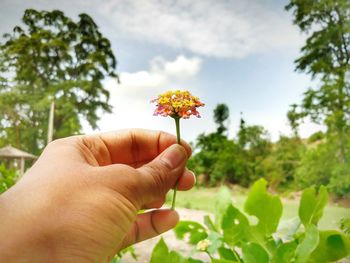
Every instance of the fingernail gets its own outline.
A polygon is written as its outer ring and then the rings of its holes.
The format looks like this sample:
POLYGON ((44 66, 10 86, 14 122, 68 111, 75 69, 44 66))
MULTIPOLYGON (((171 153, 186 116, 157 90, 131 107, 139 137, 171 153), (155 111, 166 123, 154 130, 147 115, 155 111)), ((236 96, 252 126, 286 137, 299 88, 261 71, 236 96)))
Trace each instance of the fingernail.
POLYGON ((196 180, 197 182, 196 177, 196 176, 194 172, 192 171, 190 171, 193 176, 194 180, 194 184, 196 184, 196 180))
POLYGON ((172 219, 172 221, 177 222, 178 222, 180 217, 177 211, 173 210, 169 209, 171 210, 167 210, 165 211, 169 211, 168 215, 167 215, 169 219, 172 219))
POLYGON ((164 209, 160 210, 157 210, 152 213, 155 213, 153 218, 156 218, 153 220, 157 220, 157 219, 162 222, 157 229, 160 233, 167 231, 170 229, 175 227, 179 221, 180 217, 177 211, 172 210, 168 209, 164 209))
POLYGON ((187 155, 185 151, 182 146, 175 144, 173 144, 165 150, 161 158, 162 160, 166 161, 169 165, 171 169, 173 169, 177 167, 184 162, 187 157, 187 155))
POLYGON ((186 171, 184 172, 191 174, 191 176, 192 176, 194 180, 194 184, 196 184, 196 177, 193 171, 192 171, 187 168, 186 167, 186 171))

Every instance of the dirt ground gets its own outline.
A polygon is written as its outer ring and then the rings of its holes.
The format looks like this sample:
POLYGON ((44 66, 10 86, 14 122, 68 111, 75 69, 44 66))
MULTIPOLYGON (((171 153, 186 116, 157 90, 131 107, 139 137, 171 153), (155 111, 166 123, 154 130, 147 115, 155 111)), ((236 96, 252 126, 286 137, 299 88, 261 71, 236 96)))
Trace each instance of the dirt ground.
MULTIPOLYGON (((122 260, 123 263, 133 263, 137 262, 141 263, 148 263, 150 259, 152 251, 157 242, 159 241, 160 237, 156 237, 146 241, 139 243, 134 246, 138 257, 136 262, 130 255, 125 255, 122 260)), ((177 239, 173 231, 168 231, 162 235, 166 243, 171 250, 175 250, 179 251, 182 255, 189 255, 192 249, 192 247, 187 244, 183 241, 177 239)), ((182 208, 178 208, 177 210, 180 215, 180 220, 188 220, 195 221, 203 223, 203 219, 205 215, 210 214, 207 212, 182 208)), ((200 259, 205 262, 210 262, 209 258, 205 253, 194 254, 194 257, 200 259)))

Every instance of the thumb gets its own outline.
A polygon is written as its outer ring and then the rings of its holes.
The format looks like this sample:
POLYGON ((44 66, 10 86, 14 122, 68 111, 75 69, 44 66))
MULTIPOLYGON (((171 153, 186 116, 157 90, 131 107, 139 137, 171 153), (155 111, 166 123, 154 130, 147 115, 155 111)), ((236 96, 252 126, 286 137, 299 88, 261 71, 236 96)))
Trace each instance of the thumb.
POLYGON ((164 151, 156 158, 147 164, 137 169, 141 174, 144 184, 143 186, 146 191, 145 195, 148 195, 148 200, 144 200, 145 203, 151 202, 158 199, 163 197, 176 183, 180 176, 182 175, 185 168, 188 157, 187 153, 184 147, 178 144, 173 144, 164 151))

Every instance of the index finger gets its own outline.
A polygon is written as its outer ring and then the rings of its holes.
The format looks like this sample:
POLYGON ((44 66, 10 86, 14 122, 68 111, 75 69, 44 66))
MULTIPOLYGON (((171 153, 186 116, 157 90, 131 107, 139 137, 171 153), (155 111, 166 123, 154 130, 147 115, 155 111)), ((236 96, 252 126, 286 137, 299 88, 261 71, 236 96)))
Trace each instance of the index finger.
MULTIPOLYGON (((139 129, 129 129, 127 130, 123 130, 116 132, 111 132, 93 135, 83 136, 82 137, 84 145, 88 147, 100 165, 106 165, 120 163, 129 165, 133 167, 137 168, 151 161, 167 148, 171 145, 177 143, 177 140, 175 136, 165 132, 139 129)), ((191 147, 185 141, 181 141, 181 145, 186 149, 189 158, 192 152, 191 147)))

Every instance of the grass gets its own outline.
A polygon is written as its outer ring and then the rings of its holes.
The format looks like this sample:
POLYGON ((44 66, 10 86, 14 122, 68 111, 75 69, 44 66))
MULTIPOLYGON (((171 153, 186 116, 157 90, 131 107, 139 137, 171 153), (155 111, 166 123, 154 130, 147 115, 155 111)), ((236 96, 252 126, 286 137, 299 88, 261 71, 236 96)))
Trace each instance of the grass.
MULTIPOLYGON (((176 207, 182 207, 186 208, 206 211, 212 213, 216 210, 216 196, 219 188, 195 188, 191 190, 184 192, 178 192, 176 200, 176 207)), ((350 209, 334 205, 329 204, 326 208, 323 216, 319 223, 319 227, 322 229, 331 229, 338 228, 339 223, 340 219, 345 218, 350 218, 350 209)), ((283 211, 282 220, 287 220, 298 216, 299 200, 282 199, 283 205, 283 211)), ((231 191, 234 205, 239 208, 243 211, 243 205, 247 195, 241 192, 237 193, 231 191)), ((167 204, 171 204, 172 192, 167 198, 167 204)))

